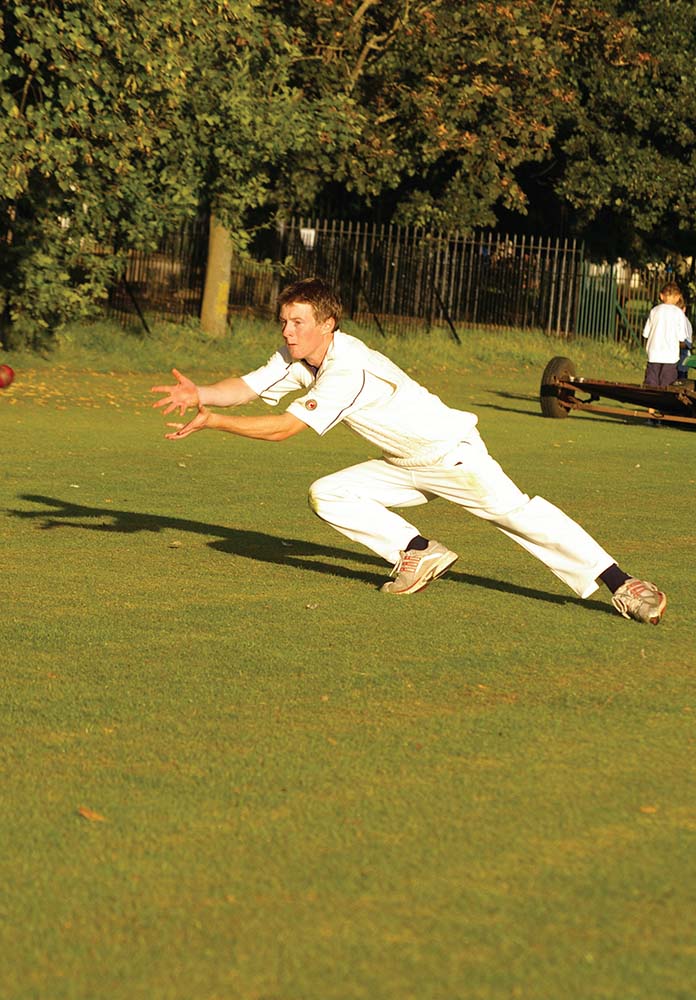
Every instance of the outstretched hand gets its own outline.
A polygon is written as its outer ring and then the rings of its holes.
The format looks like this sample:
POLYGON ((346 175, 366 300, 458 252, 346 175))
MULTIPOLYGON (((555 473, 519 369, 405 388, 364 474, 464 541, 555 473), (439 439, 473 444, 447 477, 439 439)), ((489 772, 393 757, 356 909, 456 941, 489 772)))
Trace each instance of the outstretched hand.
POLYGON ((176 432, 165 434, 166 438, 172 440, 179 440, 184 438, 197 431, 205 429, 209 424, 212 416, 211 412, 203 406, 199 405, 198 412, 194 418, 186 424, 180 423, 168 423, 166 426, 176 428, 176 432))
POLYGON ((183 375, 177 370, 173 368, 172 373, 177 380, 177 384, 168 386, 160 386, 152 387, 151 392, 159 392, 167 394, 152 405, 155 409, 164 407, 163 414, 167 415, 177 409, 182 417, 188 408, 199 406, 199 396, 197 387, 189 378, 183 375))

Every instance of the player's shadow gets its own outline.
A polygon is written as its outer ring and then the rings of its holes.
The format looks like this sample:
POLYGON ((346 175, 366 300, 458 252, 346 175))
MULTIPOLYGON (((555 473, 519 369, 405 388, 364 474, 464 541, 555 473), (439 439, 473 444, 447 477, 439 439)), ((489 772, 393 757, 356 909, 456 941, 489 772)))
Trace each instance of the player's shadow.
MULTIPOLYGON (((182 518, 120 510, 109 507, 93 507, 41 495, 25 494, 18 498, 41 506, 38 510, 9 509, 8 516, 39 521, 42 530, 69 528, 76 530, 128 534, 146 531, 156 533, 165 531, 186 532, 210 538, 206 545, 216 550, 251 560, 298 568, 328 575, 354 579, 373 586, 381 586, 387 575, 384 561, 372 554, 244 529, 224 526, 182 518), (340 561, 380 567, 378 573, 342 565, 340 561)), ((457 571, 449 571, 446 580, 559 605, 578 603, 598 611, 616 614, 606 603, 553 594, 499 580, 457 571)))

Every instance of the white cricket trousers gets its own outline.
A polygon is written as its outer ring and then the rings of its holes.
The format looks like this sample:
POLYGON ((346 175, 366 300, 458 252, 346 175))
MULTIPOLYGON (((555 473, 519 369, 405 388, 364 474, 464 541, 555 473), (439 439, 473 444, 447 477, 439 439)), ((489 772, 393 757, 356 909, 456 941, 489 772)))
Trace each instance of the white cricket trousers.
POLYGON ((425 467, 399 467, 381 459, 367 461, 319 479, 310 487, 309 500, 311 510, 341 533, 372 550, 394 565, 413 537, 419 534, 418 528, 388 508, 417 506, 439 496, 462 506, 472 514, 488 521, 542 562, 582 598, 589 597, 597 588, 597 577, 616 561, 579 525, 559 509, 538 495, 531 499, 518 488, 489 454, 478 432, 474 430, 469 438, 438 463, 425 467))

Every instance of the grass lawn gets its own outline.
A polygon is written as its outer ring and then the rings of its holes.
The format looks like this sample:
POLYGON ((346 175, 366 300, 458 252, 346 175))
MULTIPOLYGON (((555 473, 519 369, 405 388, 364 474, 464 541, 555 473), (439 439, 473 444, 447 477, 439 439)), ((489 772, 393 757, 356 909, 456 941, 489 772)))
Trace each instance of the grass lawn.
POLYGON ((666 618, 657 629, 621 619, 604 589, 582 602, 520 548, 490 527, 440 501, 410 512, 423 531, 462 554, 452 572, 420 594, 398 600, 377 593, 389 568, 312 517, 305 498, 311 480, 374 453, 341 427, 321 439, 309 432, 276 446, 211 433, 169 443, 148 391, 175 365, 201 381, 260 365, 275 343, 252 330, 225 344, 201 344, 193 331, 165 332, 159 342, 65 339, 54 358, 0 356, 18 371, 12 388, 0 392, 2 595, 0 890, 0 996, 9 1000, 644 1000, 692 1000, 696 975, 694 880, 693 496, 695 432, 586 415, 542 419, 537 398, 541 369, 553 354, 569 354, 594 376, 640 381, 643 359, 585 345, 479 334, 457 347, 442 336, 386 348, 451 405, 476 411, 488 448, 521 487, 555 502, 589 529, 627 571, 656 581, 670 596, 666 618))

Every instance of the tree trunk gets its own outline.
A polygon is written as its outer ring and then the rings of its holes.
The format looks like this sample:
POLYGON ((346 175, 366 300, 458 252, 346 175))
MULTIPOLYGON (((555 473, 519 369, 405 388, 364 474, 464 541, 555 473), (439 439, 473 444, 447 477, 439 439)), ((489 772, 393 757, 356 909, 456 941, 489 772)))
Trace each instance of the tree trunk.
POLYGON ((204 332, 213 336, 224 336, 227 329, 227 314, 230 286, 230 279, 233 249, 229 232, 215 216, 211 214, 206 274, 201 314, 201 327, 204 332))

